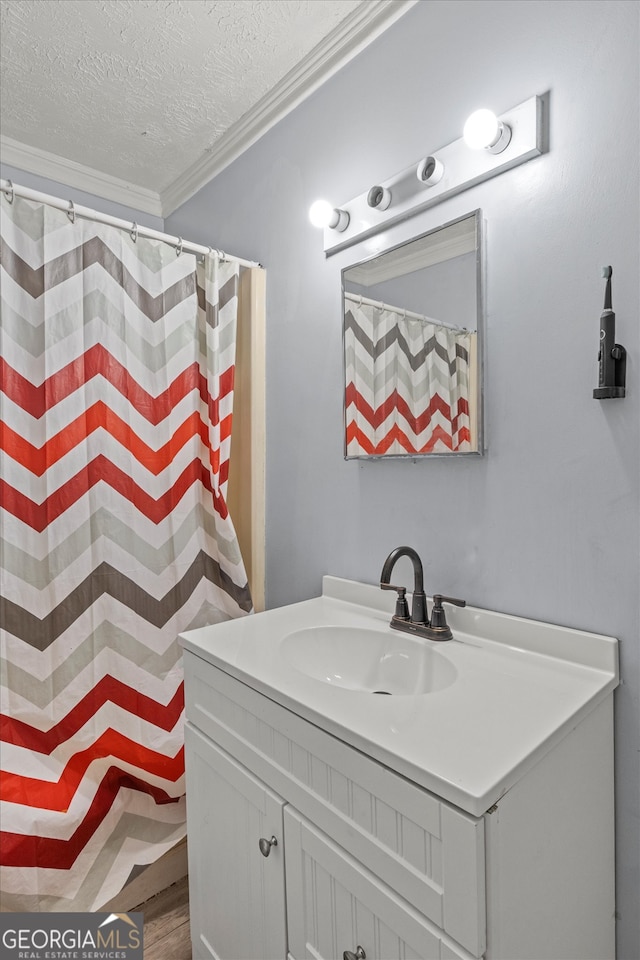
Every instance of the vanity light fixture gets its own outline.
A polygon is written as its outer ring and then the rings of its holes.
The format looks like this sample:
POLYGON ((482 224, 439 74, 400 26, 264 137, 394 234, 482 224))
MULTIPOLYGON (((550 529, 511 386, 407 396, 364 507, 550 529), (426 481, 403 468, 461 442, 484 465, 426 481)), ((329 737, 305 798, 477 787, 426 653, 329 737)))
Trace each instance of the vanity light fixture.
POLYGON ((488 110, 476 111, 465 124, 465 135, 423 157, 389 178, 382 180, 338 209, 325 201, 323 219, 313 221, 324 225, 324 252, 329 255, 370 237, 417 213, 545 153, 548 149, 548 116, 549 94, 532 97, 497 116, 488 110), (469 149, 469 140, 475 149, 469 149))
POLYGON ((484 149, 493 154, 498 154, 503 152, 511 141, 512 131, 509 125, 499 120, 493 111, 483 108, 471 114, 464 125, 463 134, 464 141, 470 149, 479 150, 484 149))
POLYGON ((349 212, 338 208, 334 208, 329 202, 323 199, 319 199, 312 204, 309 210, 309 218, 312 225, 318 228, 328 228, 342 233, 348 226, 350 221, 349 212))

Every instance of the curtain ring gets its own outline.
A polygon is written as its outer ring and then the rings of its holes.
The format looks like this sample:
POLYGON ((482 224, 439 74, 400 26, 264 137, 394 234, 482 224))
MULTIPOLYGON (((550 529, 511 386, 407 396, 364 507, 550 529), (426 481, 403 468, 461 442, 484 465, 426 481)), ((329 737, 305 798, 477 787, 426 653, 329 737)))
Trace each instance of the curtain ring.
POLYGON ((219 258, 221 262, 226 262, 226 255, 223 250, 218 250, 217 253, 219 258))
POLYGON ((75 210, 74 203, 71 199, 69 202, 70 209, 66 211, 68 217, 72 224, 75 224, 76 215, 75 210))
POLYGON ((176 257, 178 257, 182 254, 183 250, 183 240, 180 236, 178 245, 176 247, 176 257))
POLYGON ((9 203, 12 204, 15 196, 13 184, 11 180, 7 180, 8 186, 4 191, 5 194, 9 203))
POLYGON ((138 236, 138 226, 137 222, 133 222, 132 227, 130 231, 130 235, 134 243, 137 242, 138 236))

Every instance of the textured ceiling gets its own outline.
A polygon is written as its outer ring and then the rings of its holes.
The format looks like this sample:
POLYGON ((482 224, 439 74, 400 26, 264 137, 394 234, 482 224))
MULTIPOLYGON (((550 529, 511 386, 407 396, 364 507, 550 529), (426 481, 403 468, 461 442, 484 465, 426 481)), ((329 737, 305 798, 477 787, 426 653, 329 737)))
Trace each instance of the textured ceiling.
POLYGON ((230 127, 242 117, 338 25, 361 5, 360 0, 1 0, 1 113, 2 136, 160 193, 211 150, 230 127))

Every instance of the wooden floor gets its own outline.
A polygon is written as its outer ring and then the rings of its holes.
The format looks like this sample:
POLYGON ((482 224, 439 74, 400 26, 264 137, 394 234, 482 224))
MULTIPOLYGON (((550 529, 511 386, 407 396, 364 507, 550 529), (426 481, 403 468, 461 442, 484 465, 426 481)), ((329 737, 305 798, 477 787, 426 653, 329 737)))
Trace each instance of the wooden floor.
POLYGON ((189 925, 189 901, 188 878, 186 877, 134 909, 144 914, 144 960, 192 960, 192 952, 189 925))

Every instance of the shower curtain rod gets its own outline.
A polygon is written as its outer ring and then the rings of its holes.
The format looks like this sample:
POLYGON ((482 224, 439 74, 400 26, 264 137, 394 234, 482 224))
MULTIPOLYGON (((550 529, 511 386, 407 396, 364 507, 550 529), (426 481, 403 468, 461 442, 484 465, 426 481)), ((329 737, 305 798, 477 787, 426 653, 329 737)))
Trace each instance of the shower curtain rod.
POLYGON ((114 217, 64 199, 43 193, 24 186, 13 184, 11 180, 0 179, 0 189, 12 201, 15 195, 35 202, 44 203, 67 212, 72 222, 76 216, 102 223, 118 228, 127 230, 135 240, 139 236, 160 240, 175 247, 177 253, 186 252, 205 255, 214 253, 222 260, 237 262, 241 266, 263 268, 260 263, 230 255, 223 251, 191 242, 138 224, 134 221, 129 221, 114 217))
POLYGON ((467 327, 461 327, 442 321, 437 320, 415 312, 387 304, 381 301, 377 301, 367 297, 345 291, 344 297, 360 304, 364 303, 380 310, 387 310, 402 314, 405 318, 418 320, 429 323, 459 332, 468 332, 467 327))

